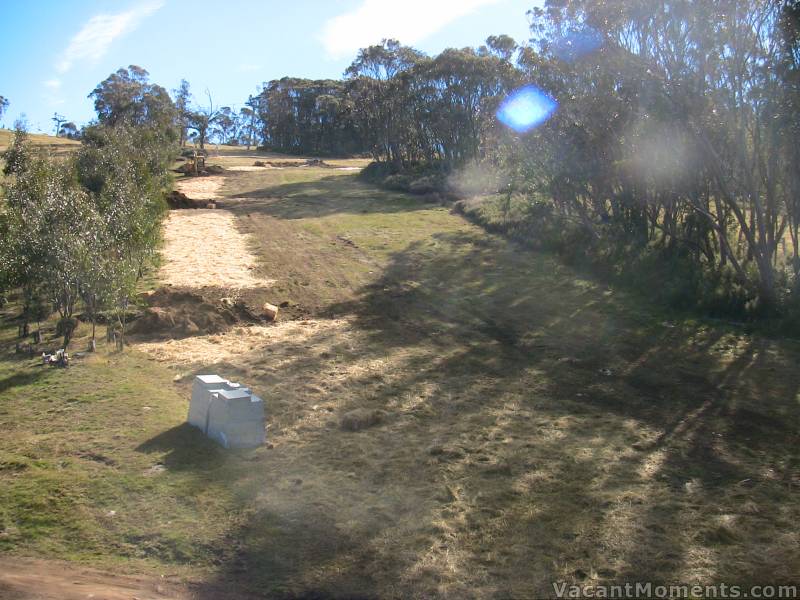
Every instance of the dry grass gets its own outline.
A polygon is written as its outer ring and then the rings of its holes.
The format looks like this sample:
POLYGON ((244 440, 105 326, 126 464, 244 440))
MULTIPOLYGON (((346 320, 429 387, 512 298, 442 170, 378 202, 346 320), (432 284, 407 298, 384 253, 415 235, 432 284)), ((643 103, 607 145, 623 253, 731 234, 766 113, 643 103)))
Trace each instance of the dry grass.
POLYGON ((275 290, 319 315, 336 315, 172 343, 158 356, 180 374, 221 370, 253 383, 271 399, 270 441, 288 460, 281 470, 289 483, 267 482, 254 470, 247 486, 268 486, 253 506, 257 516, 241 531, 251 569, 287 573, 288 591, 323 590, 343 594, 533 597, 552 594, 551 580, 598 583, 642 579, 700 581, 790 579, 800 560, 794 546, 798 529, 778 534, 797 475, 797 454, 788 450, 790 432, 772 457, 783 465, 782 476, 769 475, 763 456, 750 452, 759 431, 741 432, 754 411, 763 415, 760 427, 773 428, 778 423, 759 406, 761 397, 796 397, 797 376, 776 387, 768 369, 785 369, 796 351, 790 346, 692 325, 663 327, 664 318, 550 261, 487 235, 439 208, 371 189, 328 170, 289 170, 230 177, 221 192, 255 242, 262 270, 276 279, 275 290), (386 423, 355 434, 340 431, 339 418, 353 410, 386 410, 386 423), (292 525, 296 519, 318 535, 308 540, 292 525), (279 523, 275 538, 263 538, 265 523, 279 523), (336 541, 319 549, 319 536, 336 541), (275 563, 274 553, 289 555, 275 563), (753 564, 754 553, 767 558, 753 564))
MULTIPOLYGON (((35 146, 44 148, 56 153, 68 152, 77 148, 80 146, 80 142, 75 140, 43 134, 29 134, 28 140, 35 146)), ((0 152, 5 151, 13 140, 14 132, 10 130, 0 129, 0 152)))

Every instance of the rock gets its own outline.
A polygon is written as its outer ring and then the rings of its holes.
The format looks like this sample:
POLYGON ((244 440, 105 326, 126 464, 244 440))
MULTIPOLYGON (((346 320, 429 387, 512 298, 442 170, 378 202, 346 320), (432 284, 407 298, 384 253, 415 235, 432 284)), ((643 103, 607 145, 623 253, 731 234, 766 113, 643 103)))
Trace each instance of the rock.
POLYGON ((357 431, 377 425, 383 422, 386 416, 384 411, 377 409, 358 408, 350 411, 344 414, 340 421, 340 427, 346 431, 357 431))
POLYGON ((271 321, 275 321, 277 319, 279 308, 276 306, 269 303, 264 303, 262 310, 263 314, 267 320, 271 321))

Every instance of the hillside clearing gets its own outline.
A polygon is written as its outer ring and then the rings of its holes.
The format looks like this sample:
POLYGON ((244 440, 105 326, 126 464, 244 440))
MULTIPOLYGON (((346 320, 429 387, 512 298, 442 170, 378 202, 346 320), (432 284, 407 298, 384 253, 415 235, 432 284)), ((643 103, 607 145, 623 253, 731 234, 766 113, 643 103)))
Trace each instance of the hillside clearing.
MULTIPOLYGON (((257 275, 271 278, 271 300, 303 309, 301 318, 161 343, 143 342, 124 355, 102 352, 65 371, 46 370, 13 354, 14 307, 5 308, 0 367, 0 532, 0 550, 17 555, 64 558, 99 567, 199 581, 198 598, 214 598, 218 589, 250 591, 270 597, 537 597, 553 595, 552 582, 678 581, 760 583, 792 580, 800 570, 800 508, 795 500, 800 477, 797 345, 688 321, 675 321, 556 262, 482 231, 441 206, 369 187, 345 172, 308 168, 238 172, 223 178, 218 190, 227 210, 173 212, 170 222, 213 215, 250 237, 257 275), (184 423, 191 377, 213 371, 251 385, 268 401, 268 446, 249 452, 224 452, 184 423), (343 418, 354 411, 382 411, 380 421, 355 433, 342 428, 343 418)), ((213 245, 220 228, 211 226, 191 244, 213 245)), ((168 240, 164 268, 178 268, 168 240)), ((213 159, 224 166, 242 162, 236 155, 213 159)))

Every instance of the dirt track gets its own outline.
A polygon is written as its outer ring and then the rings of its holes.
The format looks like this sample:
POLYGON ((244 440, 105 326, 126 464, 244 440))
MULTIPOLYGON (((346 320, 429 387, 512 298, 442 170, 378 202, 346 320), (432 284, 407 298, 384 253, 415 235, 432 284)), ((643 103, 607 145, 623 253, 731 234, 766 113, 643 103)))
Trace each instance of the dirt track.
POLYGON ((235 217, 226 210, 191 210, 171 211, 166 222, 165 235, 164 262, 160 274, 161 280, 168 285, 186 287, 216 286, 234 288, 245 288, 262 287, 271 283, 254 277, 253 272, 257 265, 257 260, 248 247, 247 238, 237 229, 235 217))
POLYGON ((0 557, 0 600, 84 600, 92 598, 99 600, 163 600, 167 599, 188 600, 194 597, 186 586, 181 583, 162 578, 113 574, 80 567, 70 563, 29 559, 14 559, 0 557))

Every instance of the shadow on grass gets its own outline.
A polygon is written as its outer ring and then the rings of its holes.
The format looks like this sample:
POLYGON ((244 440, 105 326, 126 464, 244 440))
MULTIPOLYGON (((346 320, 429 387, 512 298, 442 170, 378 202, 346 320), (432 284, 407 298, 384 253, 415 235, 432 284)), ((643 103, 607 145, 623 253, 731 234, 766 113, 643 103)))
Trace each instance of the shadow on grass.
MULTIPOLYGON (((34 383, 46 373, 46 369, 42 365, 33 370, 17 373, 2 379, 0 379, 0 394, 16 387, 29 385, 34 383)), ((30 358, 26 356, 26 360, 30 360, 30 358)))
POLYGON ((229 458, 225 450, 206 436, 198 429, 187 423, 182 423, 149 439, 138 446, 135 451, 145 453, 166 453, 162 463, 167 469, 180 471, 184 470, 211 471, 223 465, 229 458))
MULTIPOLYGON (((409 596, 552 597, 552 583, 672 582, 699 574, 703 584, 716 581, 761 582, 790 579, 800 557, 784 532, 800 473, 797 398, 800 382, 795 352, 776 342, 687 325, 663 326, 659 315, 536 255, 491 237, 439 234, 435 251, 418 243, 395 255, 380 281, 364 289, 358 300, 331 307, 331 313, 349 316, 364 339, 348 344, 327 333, 304 342, 309 349, 328 344, 342 360, 386 360, 388 384, 375 385, 372 374, 353 375, 336 390, 346 400, 342 409, 381 408, 392 414, 384 425, 350 435, 337 429, 309 430, 285 458, 300 474, 317 468, 351 470, 354 476, 333 479, 343 500, 335 506, 318 502, 317 490, 262 491, 264 502, 231 537, 241 541, 235 559, 220 566, 217 583, 234 582, 268 597, 312 598, 409 596)), ((307 372, 309 381, 330 366, 312 351, 301 349, 281 370, 307 372)))
POLYGON ((353 176, 339 175, 324 177, 318 180, 276 185, 236 194, 236 199, 252 199, 252 202, 232 203, 226 204, 226 208, 236 211, 262 213, 281 219, 321 218, 329 215, 346 213, 359 214, 382 213, 397 213, 428 209, 432 204, 405 194, 395 194, 377 189, 373 186, 359 181, 353 176))

